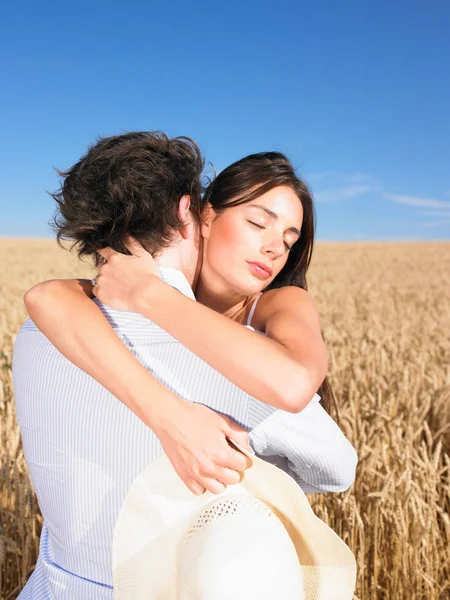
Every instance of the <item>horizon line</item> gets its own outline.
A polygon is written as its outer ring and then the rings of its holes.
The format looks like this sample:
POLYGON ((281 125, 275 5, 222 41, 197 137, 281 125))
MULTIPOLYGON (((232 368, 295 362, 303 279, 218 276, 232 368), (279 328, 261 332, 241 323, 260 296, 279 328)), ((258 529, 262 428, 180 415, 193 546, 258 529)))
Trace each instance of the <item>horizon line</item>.
MULTIPOLYGON (((428 239, 424 238, 398 239, 394 237, 387 239, 368 238, 354 239, 316 239, 313 243, 450 243, 450 238, 446 239, 428 239)), ((0 234, 0 240, 12 240, 35 241, 52 241, 57 242, 56 237, 30 236, 13 236, 0 234)), ((65 242, 71 244, 71 240, 62 240, 63 244, 65 242)))

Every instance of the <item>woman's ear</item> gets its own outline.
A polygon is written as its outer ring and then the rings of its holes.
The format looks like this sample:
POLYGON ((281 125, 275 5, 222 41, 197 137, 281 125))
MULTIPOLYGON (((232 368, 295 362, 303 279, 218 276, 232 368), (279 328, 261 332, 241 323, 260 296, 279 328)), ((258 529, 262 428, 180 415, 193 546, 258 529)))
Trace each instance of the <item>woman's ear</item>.
POLYGON ((211 204, 208 202, 206 206, 202 209, 200 220, 201 235, 203 239, 208 239, 210 232, 211 224, 215 216, 215 212, 211 204))

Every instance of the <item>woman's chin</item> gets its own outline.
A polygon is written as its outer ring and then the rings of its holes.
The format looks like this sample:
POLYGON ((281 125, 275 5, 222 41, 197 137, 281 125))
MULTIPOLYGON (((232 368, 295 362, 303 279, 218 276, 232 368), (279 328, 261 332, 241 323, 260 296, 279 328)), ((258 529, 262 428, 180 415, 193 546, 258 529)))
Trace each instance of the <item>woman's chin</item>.
POLYGON ((243 278, 238 282, 236 282, 236 288, 240 290, 243 295, 248 296, 261 292, 267 284, 251 276, 243 278))

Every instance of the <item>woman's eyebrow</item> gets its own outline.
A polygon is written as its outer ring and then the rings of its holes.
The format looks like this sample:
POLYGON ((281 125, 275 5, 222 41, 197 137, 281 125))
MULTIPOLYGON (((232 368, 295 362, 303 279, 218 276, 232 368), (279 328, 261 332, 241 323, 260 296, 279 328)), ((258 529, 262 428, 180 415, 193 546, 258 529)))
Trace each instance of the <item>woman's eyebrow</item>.
MULTIPOLYGON (((274 212, 266 207, 261 205, 251 204, 250 207, 254 207, 262 209, 264 211, 271 217, 275 220, 278 220, 278 214, 274 212)), ((300 236, 300 232, 297 228, 293 227, 287 229, 287 231, 291 231, 295 233, 300 236)))

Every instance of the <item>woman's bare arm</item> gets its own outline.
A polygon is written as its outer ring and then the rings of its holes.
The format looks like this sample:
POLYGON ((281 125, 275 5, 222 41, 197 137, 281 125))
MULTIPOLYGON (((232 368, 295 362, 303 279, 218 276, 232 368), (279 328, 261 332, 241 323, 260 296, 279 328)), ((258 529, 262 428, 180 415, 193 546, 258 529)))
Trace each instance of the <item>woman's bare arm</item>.
POLYGON ((99 268, 94 294, 107 305, 123 310, 139 313, 157 324, 228 379, 250 395, 272 406, 291 412, 299 412, 310 402, 326 375, 328 365, 326 349, 321 336, 318 313, 313 299, 306 291, 299 288, 291 287, 271 291, 263 295, 265 307, 265 326, 266 336, 261 336, 207 307, 189 298, 161 280, 157 266, 152 256, 136 243, 130 243, 131 255, 124 255, 109 248, 100 250, 99 254, 106 260, 99 268))
MULTIPOLYGON (((190 299, 159 279, 154 278, 146 288, 142 288, 133 301, 133 310, 152 320, 227 378, 250 395, 266 403, 289 412, 299 412, 308 404, 325 378, 328 366, 327 353, 321 334, 318 313, 313 299, 304 289, 288 287, 268 292, 259 301, 258 311, 264 315, 266 337, 259 335, 205 306, 190 299)), ((106 283, 102 276, 102 286, 106 283)))
POLYGON ((77 366, 99 382, 138 415, 147 425, 153 426, 159 417, 158 410, 160 403, 156 403, 142 412, 144 397, 136 395, 135 390, 151 383, 152 391, 169 396, 165 387, 146 371, 119 339, 96 304, 89 299, 94 297, 92 293, 92 284, 87 280, 54 280, 41 283, 28 290, 24 297, 24 301, 29 314, 35 324, 61 353, 77 366), (133 381, 133 389, 129 383, 133 381), (120 370, 116 367, 120 363, 120 370))

